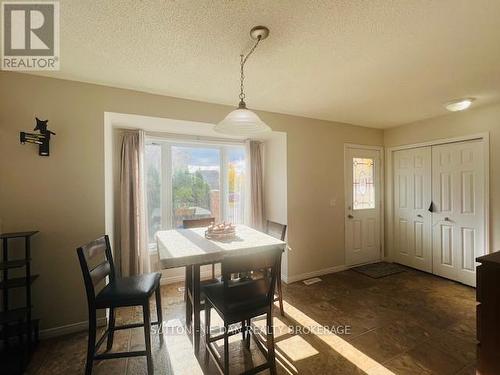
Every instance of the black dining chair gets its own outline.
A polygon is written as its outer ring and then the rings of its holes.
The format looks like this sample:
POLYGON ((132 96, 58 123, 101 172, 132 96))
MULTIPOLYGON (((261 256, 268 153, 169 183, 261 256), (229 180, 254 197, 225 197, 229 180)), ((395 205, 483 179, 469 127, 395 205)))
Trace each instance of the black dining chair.
POLYGON ((146 356, 148 374, 152 375, 154 371, 151 350, 151 324, 159 325, 160 340, 162 340, 161 332, 162 318, 160 283, 161 273, 151 273, 122 278, 116 278, 109 237, 105 235, 77 249, 78 258, 83 275, 88 304, 89 322, 88 344, 85 374, 89 375, 92 373, 93 361, 99 360, 138 356, 146 356), (145 344, 145 350, 125 352, 109 353, 113 346, 114 331, 124 329, 135 328, 144 326, 145 344), (142 306, 143 312, 143 323, 137 323, 115 326, 115 308, 128 306, 142 306), (109 324, 101 338, 96 342, 96 309, 109 309, 109 324), (156 296, 157 322, 151 323, 150 314, 149 299, 154 292, 156 296), (107 350, 101 354, 96 353, 107 336, 107 350), (97 286, 103 287, 96 293, 97 286), (107 276, 108 283, 104 284, 107 276))
POLYGON ((281 259, 282 249, 273 249, 242 256, 228 256, 223 259, 221 264, 222 276, 222 282, 204 287, 205 297, 205 340, 207 355, 211 355, 221 373, 225 375, 229 373, 229 336, 242 332, 247 348, 250 344, 250 337, 253 333, 251 327, 251 319, 266 314, 266 341, 267 351, 262 348, 259 340, 255 340, 258 347, 262 349, 266 358, 266 362, 244 373, 256 373, 269 368, 272 374, 276 373, 272 311, 278 266, 281 259), (211 336, 211 311, 212 307, 219 314, 225 325, 222 334, 215 336, 211 336), (230 278, 232 274, 250 272, 253 278, 243 281, 235 281, 230 278), (224 356, 222 362, 213 343, 222 339, 224 340, 224 356), (230 326, 236 323, 241 323, 241 328, 229 330, 230 326))
MULTIPOLYGON (((281 241, 285 241, 286 235, 287 225, 278 223, 268 220, 267 219, 266 226, 266 234, 281 240, 281 241)), ((276 286, 277 291, 277 295, 274 301, 279 301, 280 314, 284 317, 283 297, 282 293, 281 274, 281 263, 280 261, 277 272, 278 276, 276 280, 277 285, 276 286)))

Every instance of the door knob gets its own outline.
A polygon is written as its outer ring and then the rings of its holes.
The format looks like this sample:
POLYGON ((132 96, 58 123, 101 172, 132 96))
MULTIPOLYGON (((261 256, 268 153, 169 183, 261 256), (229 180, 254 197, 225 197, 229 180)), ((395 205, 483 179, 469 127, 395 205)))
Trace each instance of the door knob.
POLYGON ((349 214, 347 217, 350 219, 353 219, 354 218, 353 215, 349 214))
POLYGON ((418 214, 417 216, 418 218, 422 218, 424 217, 420 214, 418 214))

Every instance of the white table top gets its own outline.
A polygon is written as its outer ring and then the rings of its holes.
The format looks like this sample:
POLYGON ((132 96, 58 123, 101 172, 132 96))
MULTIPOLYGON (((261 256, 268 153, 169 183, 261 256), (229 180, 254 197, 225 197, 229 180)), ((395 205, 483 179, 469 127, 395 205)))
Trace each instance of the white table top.
POLYGON ((251 253, 256 253, 274 248, 285 249, 286 243, 273 237, 244 225, 236 225, 236 238, 229 242, 222 242, 206 239, 204 235, 207 228, 177 229, 157 232, 156 236, 160 260, 160 266, 162 269, 179 267, 197 264, 203 264, 221 261, 225 255, 243 255, 251 253))

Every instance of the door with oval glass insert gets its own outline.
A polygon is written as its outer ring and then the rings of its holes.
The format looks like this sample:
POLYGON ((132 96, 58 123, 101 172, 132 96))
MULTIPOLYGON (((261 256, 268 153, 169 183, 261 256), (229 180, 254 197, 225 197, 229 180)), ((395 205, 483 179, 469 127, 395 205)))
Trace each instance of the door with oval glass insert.
POLYGON ((380 184, 381 173, 380 166, 380 151, 376 149, 346 148, 345 159, 346 202, 345 211, 345 229, 346 265, 353 265, 373 262, 381 259, 380 246, 381 199, 380 184))

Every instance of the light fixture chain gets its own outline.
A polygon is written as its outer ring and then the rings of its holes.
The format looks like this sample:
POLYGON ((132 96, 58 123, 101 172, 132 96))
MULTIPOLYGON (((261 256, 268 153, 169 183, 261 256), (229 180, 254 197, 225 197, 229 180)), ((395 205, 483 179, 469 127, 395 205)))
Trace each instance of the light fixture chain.
POLYGON ((245 97, 244 90, 244 77, 245 79, 244 72, 244 66, 243 61, 244 55, 240 55, 240 93, 239 95, 240 101, 244 101, 245 97))
POLYGON ((243 103, 244 106, 245 93, 244 92, 244 77, 245 79, 244 70, 244 66, 246 62, 252 53, 254 52, 258 45, 261 40, 261 39, 260 35, 257 39, 257 40, 253 46, 246 55, 240 55, 240 96, 239 94, 240 102, 240 107, 243 103))

